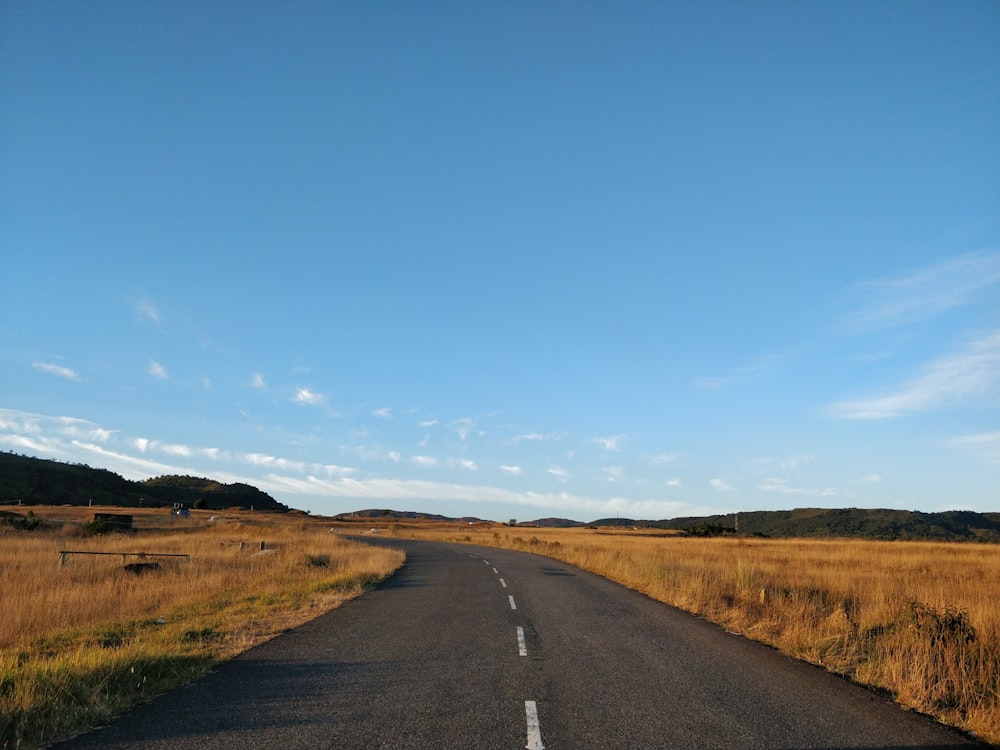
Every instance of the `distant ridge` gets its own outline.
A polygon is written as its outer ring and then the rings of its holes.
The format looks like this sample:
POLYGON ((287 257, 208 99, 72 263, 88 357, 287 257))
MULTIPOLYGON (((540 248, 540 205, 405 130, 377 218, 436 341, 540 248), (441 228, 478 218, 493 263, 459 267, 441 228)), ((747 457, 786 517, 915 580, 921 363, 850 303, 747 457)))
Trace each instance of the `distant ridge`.
POLYGON ((266 511, 287 512, 290 508, 253 486, 240 483, 226 484, 205 478, 170 475, 139 481, 128 480, 109 470, 93 468, 83 464, 72 464, 0 452, 0 502, 10 503, 20 501, 26 504, 49 505, 108 505, 126 507, 169 507, 176 502, 191 507, 197 504, 207 509, 221 510, 236 507, 266 511))
POLYGON ((739 534, 781 538, 790 537, 834 537, 897 540, 984 541, 1000 542, 1000 513, 979 513, 971 511, 947 511, 935 513, 888 509, 831 509, 802 508, 786 511, 756 511, 652 521, 616 518, 600 519, 590 524, 597 526, 631 526, 682 530, 698 534, 739 534))

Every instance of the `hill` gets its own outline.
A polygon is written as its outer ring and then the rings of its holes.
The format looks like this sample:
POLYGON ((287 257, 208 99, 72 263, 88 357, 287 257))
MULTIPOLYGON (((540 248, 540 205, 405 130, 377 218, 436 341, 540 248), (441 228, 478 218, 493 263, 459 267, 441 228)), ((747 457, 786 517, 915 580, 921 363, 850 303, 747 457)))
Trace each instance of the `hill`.
POLYGON ((389 509, 365 509, 348 513, 344 513, 333 516, 331 520, 356 520, 360 519, 387 520, 433 520, 451 522, 467 522, 471 523, 482 522, 482 518, 468 517, 455 518, 442 515, 411 511, 400 511, 389 509))
POLYGON ((236 507, 266 511, 289 511, 288 507, 255 487, 242 483, 225 484, 204 478, 184 476, 164 476, 141 481, 128 480, 113 472, 80 464, 71 464, 0 452, 0 502, 9 503, 19 501, 28 504, 53 505, 110 505, 126 507, 168 507, 178 502, 191 507, 197 503, 205 508, 219 510, 236 507))
POLYGON ((628 519, 600 519, 591 525, 638 526, 684 530, 697 534, 709 535, 731 533, 772 537, 843 537, 891 540, 1000 541, 1000 513, 980 513, 969 511, 948 511, 936 513, 886 509, 827 509, 803 508, 785 511, 757 511, 734 514, 679 518, 656 521, 639 521, 628 519))

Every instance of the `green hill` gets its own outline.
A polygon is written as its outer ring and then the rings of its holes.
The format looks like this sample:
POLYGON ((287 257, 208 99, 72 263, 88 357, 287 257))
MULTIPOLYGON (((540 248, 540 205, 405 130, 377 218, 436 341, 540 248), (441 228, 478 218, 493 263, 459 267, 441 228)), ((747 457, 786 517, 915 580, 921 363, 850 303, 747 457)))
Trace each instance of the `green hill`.
POLYGON ((110 505, 126 507, 169 507, 176 503, 218 510, 235 507, 267 511, 289 511, 288 507, 255 487, 242 483, 225 484, 203 478, 184 476, 163 476, 141 481, 128 480, 113 472, 80 464, 71 464, 0 452, 0 502, 9 503, 20 501, 26 504, 55 505, 110 505))

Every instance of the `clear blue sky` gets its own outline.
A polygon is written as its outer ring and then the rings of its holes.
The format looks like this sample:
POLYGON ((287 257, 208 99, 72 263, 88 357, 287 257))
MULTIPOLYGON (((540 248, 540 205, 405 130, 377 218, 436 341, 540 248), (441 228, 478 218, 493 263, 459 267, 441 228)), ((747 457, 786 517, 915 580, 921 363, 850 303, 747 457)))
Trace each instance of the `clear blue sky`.
POLYGON ((499 519, 632 517, 654 518, 804 506, 1000 510, 1000 5, 992 0, 923 2, 184 2, 10 2, 0 4, 0 449, 112 469, 133 479, 178 472, 255 484, 291 506, 323 514, 382 507, 499 519))

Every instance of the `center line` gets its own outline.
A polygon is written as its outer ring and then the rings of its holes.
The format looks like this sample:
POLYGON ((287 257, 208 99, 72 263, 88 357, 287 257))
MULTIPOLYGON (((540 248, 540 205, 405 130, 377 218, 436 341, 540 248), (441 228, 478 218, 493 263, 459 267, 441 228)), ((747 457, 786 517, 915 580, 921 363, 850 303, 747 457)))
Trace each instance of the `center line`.
POLYGON ((509 599, 510 606, 512 610, 516 610, 517 608, 514 599, 515 598, 511 595, 510 594, 509 599))
POLYGON ((526 750, 544 750, 544 746, 542 742, 537 707, 535 701, 525 701, 525 705, 527 729, 527 741, 526 750))
POLYGON ((523 628, 517 625, 516 630, 519 654, 522 658, 527 656, 527 651, 524 632, 523 628))
POLYGON ((494 574, 498 574, 498 571, 494 566, 492 570, 493 570, 494 574))
POLYGON ((500 578, 499 581, 501 585, 503 588, 507 588, 507 584, 505 583, 504 579, 500 578))

